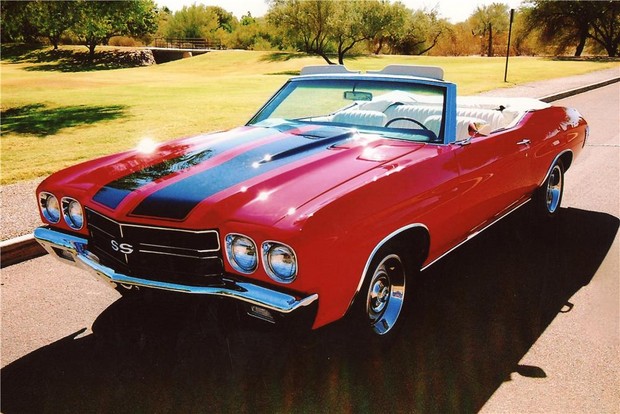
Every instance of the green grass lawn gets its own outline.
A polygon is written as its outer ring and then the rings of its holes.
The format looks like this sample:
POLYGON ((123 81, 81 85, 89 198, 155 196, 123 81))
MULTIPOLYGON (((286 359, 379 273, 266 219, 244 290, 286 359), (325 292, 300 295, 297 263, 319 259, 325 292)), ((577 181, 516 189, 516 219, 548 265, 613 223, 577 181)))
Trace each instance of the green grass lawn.
MULTIPOLYGON (((131 148, 145 136, 160 141, 198 133, 225 129, 245 123, 268 97, 290 76, 306 65, 325 63, 321 58, 301 55, 243 51, 221 51, 155 66, 104 70, 68 70, 66 65, 54 66, 54 61, 36 62, 3 58, 1 64, 2 121, 1 152, 2 169, 1 185, 47 175, 59 169, 84 160, 131 148)), ((532 81, 577 74, 617 66, 614 62, 558 61, 540 58, 512 58, 510 64, 509 83, 503 83, 504 58, 458 57, 369 56, 347 59, 347 67, 355 70, 378 69, 392 63, 434 65, 444 67, 446 79, 457 83, 460 94, 470 94, 532 81)))

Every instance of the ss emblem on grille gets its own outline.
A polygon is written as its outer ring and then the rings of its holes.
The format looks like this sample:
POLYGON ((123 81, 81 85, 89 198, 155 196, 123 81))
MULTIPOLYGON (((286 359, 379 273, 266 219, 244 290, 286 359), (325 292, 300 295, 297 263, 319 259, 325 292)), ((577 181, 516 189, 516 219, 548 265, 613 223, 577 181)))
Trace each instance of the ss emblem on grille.
POLYGON ((133 253, 134 249, 132 245, 127 243, 119 243, 115 240, 111 240, 111 244, 112 250, 125 254, 129 254, 133 253))

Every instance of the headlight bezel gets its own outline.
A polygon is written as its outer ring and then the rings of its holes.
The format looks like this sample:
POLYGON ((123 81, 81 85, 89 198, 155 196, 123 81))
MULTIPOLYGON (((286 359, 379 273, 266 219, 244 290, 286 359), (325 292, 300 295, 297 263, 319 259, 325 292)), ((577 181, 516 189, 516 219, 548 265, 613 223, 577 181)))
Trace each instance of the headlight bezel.
POLYGON ((62 213, 61 205, 57 197, 52 193, 45 191, 41 191, 39 194, 39 206, 41 213, 45 219, 47 221, 52 224, 57 224, 61 221, 62 213), (50 208, 50 201, 57 207, 53 208, 50 208), (56 213, 54 213, 54 208, 56 211, 56 213))
POLYGON ((225 236, 225 242, 227 258, 230 265, 237 271, 243 274, 252 274, 257 270, 259 262, 258 246, 252 238, 246 235, 238 233, 230 233, 225 236), (234 247, 235 243, 246 240, 253 250, 254 258, 252 265, 250 266, 243 264, 234 247))
POLYGON ((71 229, 76 230, 81 230, 84 225, 84 210, 81 204, 77 199, 70 197, 63 197, 61 200, 63 218, 65 222, 71 229), (79 219, 73 218, 72 206, 75 206, 76 204, 79 211, 79 219))
POLYGON ((263 266, 265 271, 270 278, 279 283, 288 284, 294 282, 297 277, 299 270, 297 255, 293 248, 281 242, 269 240, 262 243, 261 249, 263 266), (285 264, 285 266, 292 266, 289 271, 284 272, 278 269, 280 265, 274 265, 274 260, 278 251, 288 256, 292 259, 292 264, 285 264))

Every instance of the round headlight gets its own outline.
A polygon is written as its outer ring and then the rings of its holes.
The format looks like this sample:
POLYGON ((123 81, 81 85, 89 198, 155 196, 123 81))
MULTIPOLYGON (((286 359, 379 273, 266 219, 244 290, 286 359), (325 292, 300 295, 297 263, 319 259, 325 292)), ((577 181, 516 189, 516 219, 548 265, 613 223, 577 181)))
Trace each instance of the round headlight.
POLYGON ((297 260, 294 251, 289 247, 283 244, 275 242, 265 242, 262 247, 263 253, 263 260, 266 271, 271 278, 282 283, 290 283, 295 280, 297 273, 297 260))
POLYGON ((83 212, 81 204, 76 200, 72 198, 66 197, 62 199, 62 203, 63 215, 65 221, 69 227, 75 230, 80 230, 83 226, 83 212))
POLYGON ((58 223, 60 219, 60 206, 57 198, 53 194, 45 192, 41 192, 39 195, 39 202, 41 211, 45 219, 49 222, 53 224, 58 223))
POLYGON ((257 249, 255 243, 249 238, 245 236, 237 234, 230 234, 226 236, 226 246, 229 262, 234 269, 242 273, 251 273, 255 271, 257 267, 258 261, 257 249))

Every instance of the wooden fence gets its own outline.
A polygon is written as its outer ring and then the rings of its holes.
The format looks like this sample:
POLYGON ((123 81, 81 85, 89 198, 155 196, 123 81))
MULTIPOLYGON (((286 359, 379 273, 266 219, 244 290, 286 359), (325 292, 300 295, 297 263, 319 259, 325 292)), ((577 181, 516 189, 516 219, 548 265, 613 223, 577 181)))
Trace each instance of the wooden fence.
POLYGON ((157 38, 153 40, 152 47, 164 48, 187 49, 214 49, 219 50, 224 48, 221 42, 210 41, 206 39, 202 38, 157 38))

